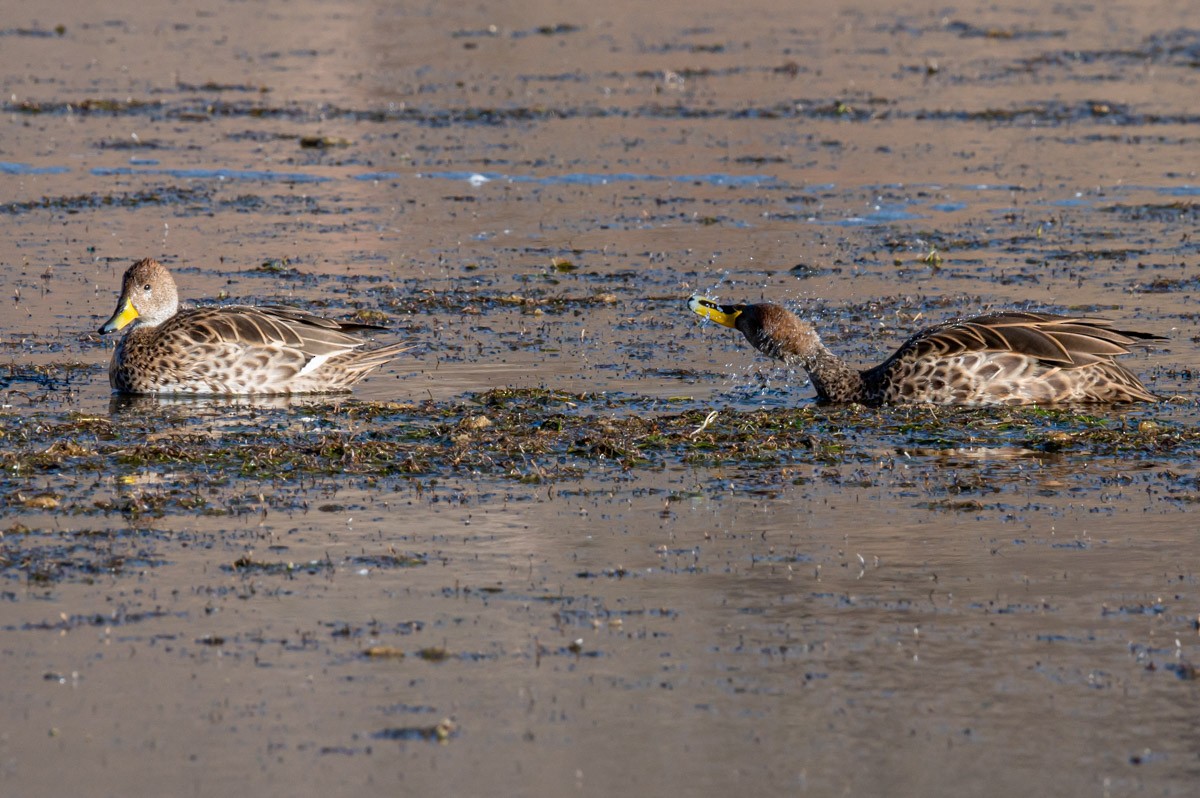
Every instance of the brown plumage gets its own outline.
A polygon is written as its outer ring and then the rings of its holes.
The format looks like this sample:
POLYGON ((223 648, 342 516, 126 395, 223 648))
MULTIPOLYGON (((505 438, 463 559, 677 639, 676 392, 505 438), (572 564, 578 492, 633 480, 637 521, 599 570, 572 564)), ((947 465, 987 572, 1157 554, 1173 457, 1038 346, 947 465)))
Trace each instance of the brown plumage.
POLYGON ((702 297, 691 297, 688 308, 723 325, 740 330, 760 352, 806 369, 821 401, 878 405, 888 403, 924 403, 967 406, 1150 401, 1157 399, 1137 377, 1113 359, 1141 342, 1164 339, 1151 333, 1116 330, 1104 319, 1021 312, 1004 312, 947 322, 916 333, 882 364, 868 370, 855 370, 825 347, 812 325, 776 304, 722 305, 702 297))
POLYGON ((116 347, 109 369, 110 382, 115 392, 141 394, 284 394, 344 392, 374 369, 411 347, 403 342, 370 350, 362 349, 366 341, 355 332, 382 329, 373 325, 340 322, 284 306, 232 306, 180 309, 176 285, 168 270, 152 258, 134 263, 126 272, 116 313, 99 329, 102 334, 130 327, 116 347))

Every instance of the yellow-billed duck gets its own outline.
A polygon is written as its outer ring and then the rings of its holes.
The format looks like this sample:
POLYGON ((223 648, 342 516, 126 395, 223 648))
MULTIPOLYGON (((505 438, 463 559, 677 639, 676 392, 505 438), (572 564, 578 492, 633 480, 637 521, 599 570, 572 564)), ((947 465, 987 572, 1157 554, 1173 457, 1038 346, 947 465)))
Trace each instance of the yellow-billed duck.
POLYGON ((693 312, 741 332, 759 352, 806 370, 821 402, 856 402, 868 405, 919 403, 962 406, 1152 401, 1157 399, 1137 377, 1113 359, 1143 341, 1164 340, 1160 335, 1115 329, 1104 319, 1024 312, 1002 312, 947 322, 916 333, 882 364, 865 370, 854 369, 825 347, 813 326, 777 304, 723 304, 694 295, 687 304, 693 312))
POLYGON ((138 394, 287 394, 344 392, 370 372, 411 347, 406 342, 363 350, 366 340, 354 333, 382 328, 372 325, 341 322, 283 306, 218 306, 180 309, 176 283, 168 270, 154 259, 142 259, 126 270, 116 313, 99 329, 102 334, 129 328, 117 345, 109 369, 110 384, 116 392, 138 394))

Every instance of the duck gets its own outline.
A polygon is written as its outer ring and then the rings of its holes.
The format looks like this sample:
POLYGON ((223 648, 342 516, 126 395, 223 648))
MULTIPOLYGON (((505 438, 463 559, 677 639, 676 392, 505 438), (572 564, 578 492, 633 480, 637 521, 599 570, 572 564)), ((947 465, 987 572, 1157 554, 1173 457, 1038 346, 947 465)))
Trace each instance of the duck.
POLYGON ((889 404, 924 404, 965 406, 1044 405, 1082 403, 1127 403, 1159 400, 1134 374, 1114 359, 1131 352, 1134 347, 1166 338, 1152 333, 1115 329, 1110 321, 1100 318, 1017 311, 1005 311, 948 321, 915 333, 881 364, 863 371, 854 368, 824 346, 814 326, 778 304, 721 304, 707 297, 693 296, 687 301, 690 311, 724 326, 739 330, 754 347, 765 355, 805 369, 821 403, 857 403, 869 406, 889 404))
POLYGON ((357 333, 385 329, 374 325, 338 321, 281 305, 256 306, 242 305, 181 308, 176 282, 167 268, 151 257, 137 261, 125 271, 116 311, 100 329, 100 335, 127 330, 116 345, 109 369, 110 386, 117 394, 176 394, 263 395, 343 393, 368 374, 412 347, 407 342, 366 349, 367 340, 357 333))

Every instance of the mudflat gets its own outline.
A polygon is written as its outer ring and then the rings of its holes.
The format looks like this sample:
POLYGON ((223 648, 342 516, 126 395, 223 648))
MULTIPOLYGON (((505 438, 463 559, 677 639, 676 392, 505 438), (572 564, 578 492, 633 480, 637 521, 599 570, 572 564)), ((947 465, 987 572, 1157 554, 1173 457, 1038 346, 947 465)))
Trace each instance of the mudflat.
POLYGON ((1050 6, 751 2, 397 4, 378 2, 116 2, 93 8, 55 0, 12 8, 0 24, 4 135, 0 141, 0 392, 0 792, 7 796, 248 794, 643 795, 1193 795, 1197 772, 1197 404, 1197 72, 1200 38, 1190 4, 1170 1, 1050 6), (979 410, 818 406, 804 377, 761 359, 736 335, 687 313, 692 294, 783 303, 817 323, 829 347, 863 366, 879 363, 912 331, 958 316, 1005 308, 1086 313, 1170 339, 1122 359, 1164 401, 1137 405, 979 410), (288 399, 112 397, 106 372, 114 341, 95 332, 114 309, 123 269, 144 256, 164 262, 191 303, 276 303, 389 328, 376 338, 420 344, 344 396, 288 399))

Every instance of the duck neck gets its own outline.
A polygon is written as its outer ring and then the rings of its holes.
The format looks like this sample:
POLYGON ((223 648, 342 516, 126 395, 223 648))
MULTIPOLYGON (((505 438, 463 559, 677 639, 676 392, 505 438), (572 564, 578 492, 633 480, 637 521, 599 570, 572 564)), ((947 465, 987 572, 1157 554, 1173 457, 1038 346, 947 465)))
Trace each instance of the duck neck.
POLYGON ((800 363, 805 369, 816 391, 819 401, 838 402, 863 401, 864 385, 861 374, 820 344, 814 353, 801 359, 800 363))

